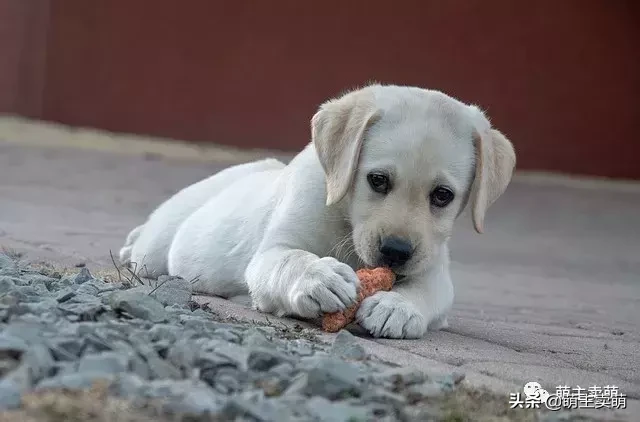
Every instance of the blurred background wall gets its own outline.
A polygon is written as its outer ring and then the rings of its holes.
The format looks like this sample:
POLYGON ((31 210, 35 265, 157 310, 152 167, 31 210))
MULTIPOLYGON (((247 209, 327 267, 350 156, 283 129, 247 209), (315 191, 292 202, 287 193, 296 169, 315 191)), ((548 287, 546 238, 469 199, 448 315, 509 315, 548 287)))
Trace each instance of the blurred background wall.
POLYGON ((0 0, 0 113, 13 113, 67 124, 246 147, 298 150, 309 141, 309 119, 321 102, 345 89, 373 81, 416 85, 439 89, 472 103, 481 104, 495 123, 516 144, 520 169, 547 170, 590 175, 640 179, 640 61, 640 2, 633 0, 550 0, 528 1, 498 0, 350 0, 295 1, 199 0, 0 0))

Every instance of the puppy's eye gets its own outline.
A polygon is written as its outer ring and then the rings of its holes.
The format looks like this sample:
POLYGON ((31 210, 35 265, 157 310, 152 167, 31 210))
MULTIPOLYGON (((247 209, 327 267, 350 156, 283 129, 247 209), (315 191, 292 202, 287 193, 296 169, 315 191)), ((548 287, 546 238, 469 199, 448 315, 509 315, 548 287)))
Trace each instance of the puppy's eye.
POLYGON ((430 201, 432 205, 441 208, 445 207, 454 199, 454 195, 452 191, 445 187, 439 186, 432 191, 430 195, 430 201))
POLYGON ((372 189, 376 192, 384 194, 388 193, 391 187, 389 179, 387 175, 380 173, 368 173, 367 178, 368 182, 372 189))

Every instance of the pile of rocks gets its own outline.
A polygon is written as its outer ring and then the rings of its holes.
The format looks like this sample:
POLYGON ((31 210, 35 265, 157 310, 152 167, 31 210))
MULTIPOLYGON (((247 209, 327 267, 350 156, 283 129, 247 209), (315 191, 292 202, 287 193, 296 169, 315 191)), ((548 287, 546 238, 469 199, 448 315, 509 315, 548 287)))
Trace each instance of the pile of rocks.
POLYGON ((0 410, 19 408, 24 393, 54 389, 84 389, 101 380, 107 382, 109 394, 139 403, 155 400, 162 403, 162 411, 171 414, 209 415, 226 420, 293 421, 361 421, 430 420, 438 417, 440 410, 425 403, 456 388, 456 376, 430 377, 413 369, 404 369, 369 357, 349 332, 342 331, 331 345, 308 338, 291 338, 277 327, 226 321, 210 309, 203 309, 192 301, 191 283, 178 278, 161 278, 156 286, 136 286, 94 278, 85 267, 75 275, 44 274, 28 266, 20 265, 6 255, 0 255, 0 410))

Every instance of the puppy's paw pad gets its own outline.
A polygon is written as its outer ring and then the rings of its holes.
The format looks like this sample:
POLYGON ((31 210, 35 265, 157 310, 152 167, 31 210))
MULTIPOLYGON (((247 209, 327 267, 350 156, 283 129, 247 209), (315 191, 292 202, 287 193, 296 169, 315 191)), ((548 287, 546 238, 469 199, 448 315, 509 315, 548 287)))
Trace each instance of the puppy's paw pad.
POLYGON ((421 338, 426 331, 427 325, 424 316, 420 313, 416 307, 396 292, 379 292, 374 295, 364 300, 361 305, 356 316, 358 323, 370 333, 373 337, 400 338, 421 338))

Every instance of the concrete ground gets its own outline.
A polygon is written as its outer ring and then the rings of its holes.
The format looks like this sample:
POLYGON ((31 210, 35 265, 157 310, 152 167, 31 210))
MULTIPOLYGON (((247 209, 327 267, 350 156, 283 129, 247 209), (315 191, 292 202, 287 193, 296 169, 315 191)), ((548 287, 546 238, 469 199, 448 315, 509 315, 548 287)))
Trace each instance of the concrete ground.
MULTIPOLYGON (((431 370, 465 372, 471 384, 483 384, 505 393, 521 391, 525 382, 536 381, 554 392, 557 385, 589 387, 615 385, 628 397, 629 409, 639 410, 640 388, 640 184, 587 181, 524 175, 516 177, 505 195, 489 211, 483 236, 474 233, 468 216, 463 216, 452 241, 453 276, 457 295, 448 330, 428 334, 424 340, 409 341, 361 339, 370 350, 393 361, 431 370)), ((151 210, 175 191, 232 163, 260 156, 263 152, 237 154, 212 148, 205 151, 144 145, 137 141, 113 142, 109 137, 0 119, 0 245, 26 253, 27 259, 45 259, 68 265, 86 263, 90 268, 111 267, 110 249, 116 254, 129 230, 143 221, 151 210)), ((199 297, 240 318, 264 318, 240 304, 218 299, 199 297)))

